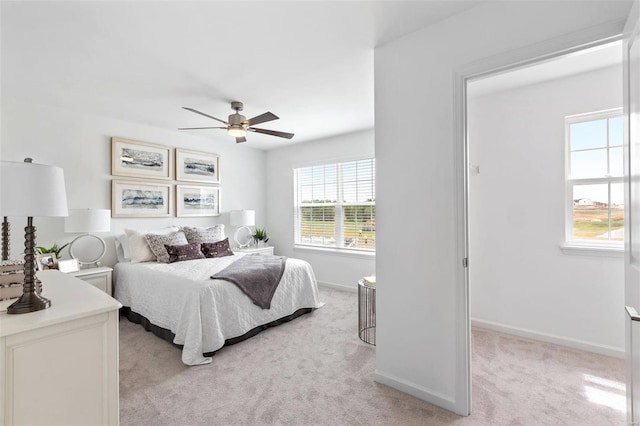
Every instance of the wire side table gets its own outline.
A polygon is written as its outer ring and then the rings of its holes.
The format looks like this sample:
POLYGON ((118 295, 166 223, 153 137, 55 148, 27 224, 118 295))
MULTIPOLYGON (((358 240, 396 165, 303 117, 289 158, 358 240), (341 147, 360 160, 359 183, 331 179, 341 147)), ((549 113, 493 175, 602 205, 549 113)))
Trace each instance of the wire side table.
POLYGON ((376 344, 376 287, 367 283, 363 278, 358 283, 358 314, 359 320, 358 324, 359 330, 359 337, 363 342, 374 345, 376 344))

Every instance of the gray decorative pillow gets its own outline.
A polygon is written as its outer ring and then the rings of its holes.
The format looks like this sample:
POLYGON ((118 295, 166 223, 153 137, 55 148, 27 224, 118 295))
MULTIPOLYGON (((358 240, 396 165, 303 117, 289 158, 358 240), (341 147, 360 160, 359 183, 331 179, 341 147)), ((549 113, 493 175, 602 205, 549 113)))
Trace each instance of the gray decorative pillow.
POLYGON ((187 244, 185 245, 165 245, 165 249, 166 249, 169 256, 169 263, 188 260, 201 259, 206 258, 203 254, 200 249, 200 244, 187 244))
POLYGON ((187 239, 190 244, 214 243, 223 240, 225 237, 223 224, 220 224, 209 227, 183 227, 180 229, 184 232, 187 239))
POLYGON ((184 245, 189 244, 182 230, 165 235, 151 234, 146 234, 145 237, 151 250, 156 257, 158 262, 169 263, 170 257, 164 245, 184 245))
POLYGON ((208 258, 221 257, 235 255, 230 248, 228 238, 225 238, 224 240, 213 243, 203 243, 201 247, 202 253, 208 258))

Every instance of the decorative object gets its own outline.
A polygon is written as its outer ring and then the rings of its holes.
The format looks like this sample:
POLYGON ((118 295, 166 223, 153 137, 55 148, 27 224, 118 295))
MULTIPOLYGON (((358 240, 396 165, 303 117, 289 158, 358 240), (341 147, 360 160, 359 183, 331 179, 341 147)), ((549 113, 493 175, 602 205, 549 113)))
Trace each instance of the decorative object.
POLYGON ((252 236, 255 242, 256 246, 260 246, 262 244, 266 245, 268 243, 269 239, 265 229, 256 228, 255 232, 252 236))
MULTIPOLYGON (((24 271, 24 260, 2 260, 0 263, 0 300, 19 298, 23 291, 24 271)), ((41 286, 36 285, 36 291, 40 292, 41 286)))
POLYGON ((100 266, 99 262, 104 256, 106 252, 106 244, 103 238, 93 234, 97 232, 110 232, 110 221, 111 211, 107 209, 70 209, 68 218, 65 218, 65 233, 81 233, 71 241, 69 248, 69 253, 72 258, 77 260, 80 265, 92 265, 96 267, 100 266), (91 244, 87 244, 90 240, 95 240, 101 245, 97 251, 91 244), (82 257, 77 254, 82 252, 82 257))
POLYGON ((234 210, 230 212, 230 225, 233 226, 238 227, 234 233, 234 240, 239 248, 249 247, 253 235, 249 227, 255 225, 255 210, 234 210))
POLYGON ((1 245, 2 243, 2 249, 1 260, 6 261, 4 260, 9 260, 10 252, 10 224, 8 220, 7 216, 4 216, 2 225, 1 236, 2 240, 1 245))
POLYGON ((36 255, 36 265, 38 270, 41 271, 43 270, 58 269, 58 263, 56 255, 52 252, 53 253, 48 253, 36 255))
POLYGON ((112 137, 112 175, 144 178, 165 179, 171 179, 171 168, 173 161, 172 156, 173 152, 172 148, 161 145, 112 137))
POLYGON ((36 249, 39 254, 41 254, 54 253, 58 259, 60 259, 62 250, 70 244, 68 243, 67 243, 61 246, 59 246, 55 242, 52 247, 48 248, 41 246, 37 246, 36 249))
POLYGON ((176 149, 176 180, 181 181, 186 181, 208 183, 220 183, 220 158, 217 154, 179 149, 176 149))
POLYGON ((80 265, 78 259, 72 258, 73 259, 59 260, 58 263, 58 268, 61 272, 66 273, 75 272, 80 270, 80 265))
POLYGON ((216 187, 196 186, 176 185, 177 201, 177 217, 191 217, 216 216, 220 216, 220 188, 216 187))
POLYGON ((358 281, 358 334, 360 339, 364 342, 376 346, 376 294, 375 277, 366 277, 358 281))
POLYGON ((213 243, 225 239, 224 224, 218 224, 208 227, 196 227, 184 226, 180 229, 184 232, 189 243, 195 243, 199 244, 206 243, 213 243))
POLYGON ((26 313, 45 309, 51 307, 51 301, 37 294, 36 288, 35 267, 36 228, 33 224, 33 217, 51 217, 64 216, 68 214, 63 170, 58 167, 33 163, 31 159, 27 158, 22 162, 0 162, 0 202, 5 216, 27 217, 27 225, 25 229, 24 271, 23 294, 19 299, 7 308, 7 314, 15 314, 26 313), (41 190, 46 184, 46 191, 41 190))
POLYGON ((172 213, 171 203, 172 193, 170 184, 124 181, 112 180, 112 217, 169 217, 172 213))

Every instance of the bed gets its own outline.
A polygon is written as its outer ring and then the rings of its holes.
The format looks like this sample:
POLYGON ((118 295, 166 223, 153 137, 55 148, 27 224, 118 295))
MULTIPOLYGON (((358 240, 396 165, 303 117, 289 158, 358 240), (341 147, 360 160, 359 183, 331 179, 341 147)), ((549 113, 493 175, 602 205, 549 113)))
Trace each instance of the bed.
POLYGON ((114 297, 123 304, 123 312, 130 320, 143 324, 146 329, 182 347, 182 361, 188 365, 210 364, 213 353, 224 346, 254 335, 263 329, 297 317, 322 306, 319 298, 316 280, 311 266, 305 261, 287 257, 283 273, 272 299, 270 309, 264 309, 254 304, 241 289, 229 281, 210 278, 246 256, 261 256, 237 253, 222 257, 188 260, 171 263, 163 263, 155 261, 135 262, 119 262, 114 267, 114 297))

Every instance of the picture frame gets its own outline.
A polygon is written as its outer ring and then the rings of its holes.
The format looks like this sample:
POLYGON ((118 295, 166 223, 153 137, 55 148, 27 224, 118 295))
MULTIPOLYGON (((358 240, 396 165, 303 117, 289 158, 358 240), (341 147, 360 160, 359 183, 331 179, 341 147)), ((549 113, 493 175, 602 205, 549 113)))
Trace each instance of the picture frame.
POLYGON ((37 270, 39 271, 55 269, 58 269, 58 261, 55 253, 45 253, 41 254, 36 254, 36 262, 37 270))
POLYGON ((173 148, 167 146, 144 142, 113 137, 111 138, 112 148, 112 160, 111 175, 118 176, 157 179, 172 179, 173 148))
POLYGON ((130 218, 153 217, 169 217, 173 215, 172 204, 172 185, 168 184, 152 182, 112 180, 112 205, 111 210, 113 218, 130 218))
POLYGON ((181 181, 196 182, 214 184, 220 184, 220 157, 218 154, 181 149, 177 148, 175 157, 176 161, 175 169, 176 171, 176 180, 181 181))
POLYGON ((77 259, 69 259, 65 260, 59 260, 58 263, 58 268, 60 272, 67 273, 76 272, 80 270, 79 263, 77 259))
POLYGON ((193 217, 220 216, 221 212, 220 207, 220 187, 202 186, 176 185, 176 217, 193 217))

